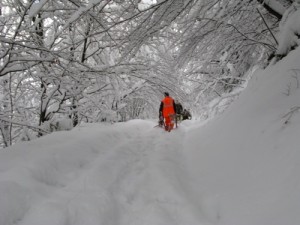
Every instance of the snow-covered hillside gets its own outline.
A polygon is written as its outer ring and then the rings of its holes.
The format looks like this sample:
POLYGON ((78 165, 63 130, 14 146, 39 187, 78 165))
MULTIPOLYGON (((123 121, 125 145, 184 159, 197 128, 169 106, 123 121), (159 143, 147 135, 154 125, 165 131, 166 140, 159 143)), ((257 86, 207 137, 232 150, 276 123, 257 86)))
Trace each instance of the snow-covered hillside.
POLYGON ((263 71, 258 71, 254 74, 247 87, 240 96, 222 116, 201 127, 189 132, 187 140, 189 147, 186 151, 186 155, 189 159, 190 170, 199 194, 205 199, 202 207, 206 208, 213 224, 230 225, 234 224, 241 225, 278 225, 287 224, 291 225, 300 224, 299 212, 300 208, 300 162, 300 141, 299 137, 300 129, 300 88, 299 84, 300 78, 300 48, 276 64, 263 71))
POLYGON ((57 132, 34 141, 17 144, 0 152, 0 225, 135 225, 260 225, 293 225, 300 224, 300 174, 299 152, 300 110, 300 63, 300 49, 297 49, 275 65, 265 70, 256 70, 246 89, 224 114, 204 124, 197 121, 184 121, 178 129, 169 133, 154 127, 156 122, 137 120, 112 125, 96 124, 84 125, 71 131, 57 132))

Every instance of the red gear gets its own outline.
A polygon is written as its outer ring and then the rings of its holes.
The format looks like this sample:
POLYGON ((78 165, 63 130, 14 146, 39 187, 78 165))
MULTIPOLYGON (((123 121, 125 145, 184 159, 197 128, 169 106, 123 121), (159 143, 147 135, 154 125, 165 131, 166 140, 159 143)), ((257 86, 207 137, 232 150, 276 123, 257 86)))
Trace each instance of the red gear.
POLYGON ((171 131, 173 129, 174 125, 174 115, 175 117, 174 101, 171 97, 167 96, 162 100, 163 107, 162 110, 162 114, 165 120, 165 128, 167 131, 171 131))

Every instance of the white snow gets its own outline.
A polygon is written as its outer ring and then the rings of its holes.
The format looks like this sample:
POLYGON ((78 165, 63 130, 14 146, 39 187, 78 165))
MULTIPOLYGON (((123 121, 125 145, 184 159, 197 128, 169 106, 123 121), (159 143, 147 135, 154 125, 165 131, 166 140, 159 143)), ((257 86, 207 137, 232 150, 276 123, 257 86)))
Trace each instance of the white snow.
POLYGON ((0 151, 0 225, 95 225, 99 224, 112 225, 275 225, 293 225, 300 224, 300 165, 299 161, 300 101, 299 77, 300 73, 300 50, 299 47, 275 65, 263 70, 256 70, 246 88, 235 102, 221 116, 203 124, 197 121, 183 121, 179 128, 169 133, 154 127, 156 123, 152 121, 134 120, 125 123, 105 124, 86 124, 69 131, 56 132, 30 142, 23 142, 0 151))
POLYGON ((277 50, 277 54, 281 55, 285 55, 289 52, 291 48, 298 46, 299 46, 300 42, 299 38, 300 30, 300 0, 298 3, 297 1, 284 13, 283 18, 280 23, 279 44, 277 50))
POLYGON ((49 1, 47 0, 41 0, 39 1, 35 1, 32 5, 28 13, 29 16, 32 17, 36 16, 40 11, 44 5, 49 1))

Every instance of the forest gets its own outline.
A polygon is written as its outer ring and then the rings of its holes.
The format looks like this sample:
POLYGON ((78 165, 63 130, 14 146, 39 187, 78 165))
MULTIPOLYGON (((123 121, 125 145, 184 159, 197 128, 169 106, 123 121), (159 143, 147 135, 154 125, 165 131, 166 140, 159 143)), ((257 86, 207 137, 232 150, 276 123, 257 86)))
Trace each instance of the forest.
POLYGON ((167 91, 196 117, 203 120, 222 112, 241 93, 249 78, 249 71, 257 67, 265 67, 280 60, 299 43, 299 25, 292 26, 288 19, 299 9, 300 1, 283 0, 133 0, 1 0, 0 7, 0 148, 8 147, 19 141, 25 141, 40 137, 59 129, 70 129, 82 123, 111 122, 119 122, 138 118, 145 119, 158 117, 158 108, 163 92, 167 91), (278 35, 284 30, 284 35, 278 35))

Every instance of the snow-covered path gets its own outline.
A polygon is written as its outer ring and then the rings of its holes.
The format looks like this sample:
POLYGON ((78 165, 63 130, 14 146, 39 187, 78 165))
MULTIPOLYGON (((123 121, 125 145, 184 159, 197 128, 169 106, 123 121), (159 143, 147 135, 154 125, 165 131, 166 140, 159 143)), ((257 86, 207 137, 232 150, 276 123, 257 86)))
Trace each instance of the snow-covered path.
MULTIPOLYGON (((206 224, 201 215, 199 203, 195 197, 187 169, 184 152, 184 146, 186 131, 184 125, 168 134, 159 128, 154 128, 155 122, 137 120, 126 123, 109 126, 92 125, 68 132, 60 132, 36 141, 28 151, 25 161, 22 155, 6 153, 18 168, 3 164, 1 168, 2 174, 6 172, 8 176, 1 176, 0 189, 11 190, 11 196, 0 196, 0 214, 7 216, 0 218, 0 225, 16 224, 21 225, 93 225, 100 224, 111 225, 122 224, 126 225, 167 224, 186 224, 193 225, 206 224), (38 146, 44 146, 42 150, 36 151, 38 146), (21 197, 23 204, 19 204, 21 197), (16 192, 22 193, 19 197, 16 192), (8 201, 11 206, 7 205, 8 201)), ((14 152, 22 153, 16 144, 14 152)))

